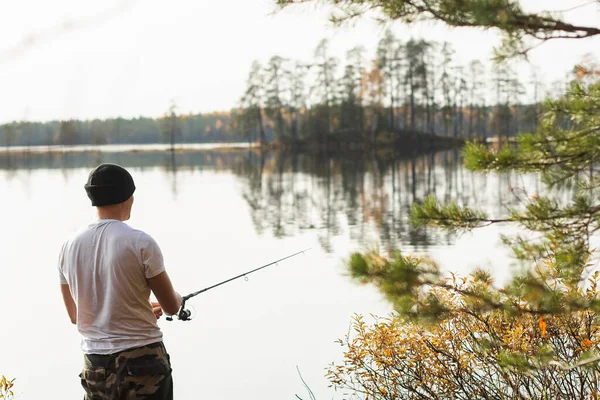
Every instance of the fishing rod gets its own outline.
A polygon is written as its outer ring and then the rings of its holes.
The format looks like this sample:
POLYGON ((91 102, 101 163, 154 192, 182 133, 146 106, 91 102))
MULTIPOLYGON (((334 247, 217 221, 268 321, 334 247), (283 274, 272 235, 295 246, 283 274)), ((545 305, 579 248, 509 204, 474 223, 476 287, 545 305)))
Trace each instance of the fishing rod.
MULTIPOLYGON (((309 248, 293 254, 269 263, 262 266, 238 275, 208 287, 192 293, 182 297, 182 303, 179 311, 176 316, 178 320, 186 321, 191 320, 191 311, 185 308, 185 304, 187 300, 200 294, 237 279, 244 277, 247 279, 247 275, 251 274, 265 268, 298 255, 304 253, 312 248, 309 248)), ((166 318, 169 322, 173 320, 173 315, 166 318)))

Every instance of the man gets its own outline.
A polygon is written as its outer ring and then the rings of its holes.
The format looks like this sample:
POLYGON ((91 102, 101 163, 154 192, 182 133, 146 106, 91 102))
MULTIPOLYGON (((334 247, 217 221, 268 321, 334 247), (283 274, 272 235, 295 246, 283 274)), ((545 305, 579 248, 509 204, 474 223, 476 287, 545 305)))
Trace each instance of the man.
POLYGON ((170 360, 162 341, 162 333, 156 322, 164 310, 167 315, 175 315, 181 307, 182 299, 174 290, 164 265, 160 248, 150 236, 125 224, 130 217, 135 187, 132 177, 124 168, 113 164, 101 164, 90 173, 85 189, 93 207, 97 207, 98 219, 65 242, 60 252, 58 265, 62 294, 69 317, 82 336, 82 349, 84 353, 84 366, 80 377, 85 393, 84 400, 141 399, 163 400, 173 398, 173 392, 170 360), (151 303, 149 299, 152 291, 159 303, 151 303))

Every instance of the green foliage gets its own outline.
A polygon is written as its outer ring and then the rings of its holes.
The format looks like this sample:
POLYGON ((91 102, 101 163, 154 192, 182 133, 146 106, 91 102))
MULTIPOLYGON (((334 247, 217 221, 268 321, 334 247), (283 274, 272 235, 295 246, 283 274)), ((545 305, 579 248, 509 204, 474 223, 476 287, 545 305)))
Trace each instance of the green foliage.
MULTIPOLYGON (((504 147, 499 150, 489 149, 480 144, 469 144, 465 149, 466 166, 470 169, 485 172, 498 171, 541 172, 545 182, 551 186, 559 185, 572 178, 576 178, 589 169, 600 156, 600 82, 589 84, 579 81, 573 81, 564 97, 554 100, 550 99, 546 101, 538 132, 518 135, 518 145, 514 148, 504 147)), ((587 179, 583 182, 578 182, 578 185, 585 184, 584 188, 597 187, 597 177, 593 180, 587 179)))
POLYGON ((425 199, 422 205, 417 204, 413 204, 411 216, 412 223, 419 228, 428 225, 434 225, 452 230, 459 230, 457 229, 469 230, 490 223, 485 212, 473 210, 467 207, 459 207, 456 203, 452 202, 442 205, 438 201, 435 196, 429 195, 425 199))
POLYGON ((467 142, 463 150, 463 153, 465 161, 465 167, 470 170, 477 171, 485 171, 489 172, 502 171, 508 169, 516 161, 515 156, 507 145, 498 150, 490 151, 486 145, 475 142, 467 142))

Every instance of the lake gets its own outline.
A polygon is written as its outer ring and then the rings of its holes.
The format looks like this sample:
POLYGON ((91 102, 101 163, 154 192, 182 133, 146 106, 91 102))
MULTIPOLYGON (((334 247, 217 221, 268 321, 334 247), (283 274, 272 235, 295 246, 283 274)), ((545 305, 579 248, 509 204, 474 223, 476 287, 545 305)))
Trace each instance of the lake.
POLYGON ((431 254, 445 269, 464 273, 476 266, 494 266, 493 275, 500 282, 508 277, 510 258, 498 239, 499 228, 493 227, 456 237, 436 230, 415 230, 407 221, 412 202, 421 201, 429 193, 501 215, 519 199, 514 189, 532 184, 526 177, 514 175, 480 175, 463 169, 458 150, 399 158, 390 153, 369 153, 300 155, 257 152, 233 147, 225 150, 191 149, 170 153, 150 148, 145 151, 93 151, 0 153, 0 208, 2 215, 0 264, 2 288, 0 295, 4 321, 1 333, 0 373, 15 378, 16 399, 83 398, 78 376, 82 366, 78 331, 69 321, 60 294, 56 262, 61 244, 71 233, 96 217, 83 188, 89 171, 101 162, 117 163, 129 169, 137 186, 130 225, 151 234, 162 248, 168 271, 179 293, 189 293, 309 247, 309 251, 288 260, 195 297, 188 303, 195 315, 191 322, 159 320, 172 361, 176 399, 279 399, 309 398, 298 373, 298 369, 318 399, 342 398, 342 393, 335 393, 323 376, 329 363, 341 360, 343 349, 335 341, 347 333, 354 313, 388 316, 392 308, 373 287, 355 284, 347 275, 345 261, 353 251, 379 246, 382 251, 398 248, 409 254, 431 254))

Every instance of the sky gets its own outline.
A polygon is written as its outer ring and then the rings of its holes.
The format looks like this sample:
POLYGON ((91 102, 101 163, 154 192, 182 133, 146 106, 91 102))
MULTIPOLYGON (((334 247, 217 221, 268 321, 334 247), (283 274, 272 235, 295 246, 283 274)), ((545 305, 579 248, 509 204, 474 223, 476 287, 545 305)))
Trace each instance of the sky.
MULTIPOLYGON (((400 39, 418 38, 451 42, 456 50, 456 61, 466 64, 475 58, 488 63, 498 39, 495 32, 469 29, 450 29, 440 24, 431 23, 407 26, 397 23, 381 26, 370 18, 364 18, 349 26, 337 28, 328 23, 329 9, 312 5, 291 7, 276 13, 273 0, 179 0, 170 2, 153 0, 111 0, 97 1, 74 0, 0 2, 0 122, 15 120, 39 121, 74 118, 81 119, 120 117, 159 116, 168 109, 170 101, 174 99, 181 113, 223 111, 233 108, 243 92, 248 71, 254 59, 264 62, 275 55, 302 61, 310 61, 320 39, 329 38, 332 54, 341 58, 351 48, 362 44, 367 50, 367 57, 372 58, 378 41, 389 26, 400 39)), ((539 65, 548 88, 553 81, 564 79, 568 71, 588 52, 600 59, 600 37, 586 40, 566 40, 549 42, 535 49, 530 56, 531 65, 520 64, 519 71, 524 81, 528 81, 532 65, 539 65)), ((586 0, 524 0, 520 2, 526 10, 561 10, 583 5, 563 14, 564 20, 600 27, 600 5, 586 0)))

